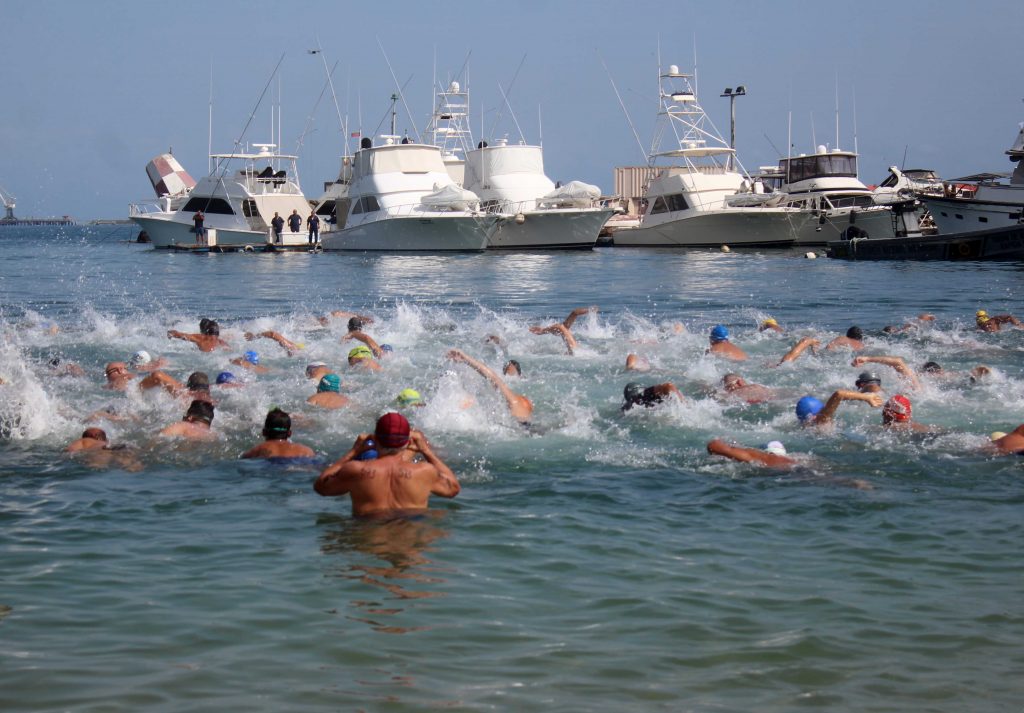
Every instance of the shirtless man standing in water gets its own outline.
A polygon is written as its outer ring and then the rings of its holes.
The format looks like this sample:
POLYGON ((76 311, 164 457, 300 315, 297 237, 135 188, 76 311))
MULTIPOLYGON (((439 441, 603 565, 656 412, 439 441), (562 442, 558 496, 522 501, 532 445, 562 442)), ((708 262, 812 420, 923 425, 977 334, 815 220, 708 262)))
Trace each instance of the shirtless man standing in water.
POLYGON ((364 433, 359 435, 350 450, 340 459, 325 469, 314 483, 314 490, 323 496, 351 495, 353 516, 365 516, 394 511, 427 509, 430 494, 452 499, 460 492, 460 486, 454 473, 433 451, 425 436, 419 431, 410 429, 408 422, 401 414, 390 412, 378 419, 374 434, 364 433), (361 454, 373 448, 379 453, 377 458, 366 460, 357 459, 361 454), (413 459, 420 454, 426 460, 418 462, 413 459))

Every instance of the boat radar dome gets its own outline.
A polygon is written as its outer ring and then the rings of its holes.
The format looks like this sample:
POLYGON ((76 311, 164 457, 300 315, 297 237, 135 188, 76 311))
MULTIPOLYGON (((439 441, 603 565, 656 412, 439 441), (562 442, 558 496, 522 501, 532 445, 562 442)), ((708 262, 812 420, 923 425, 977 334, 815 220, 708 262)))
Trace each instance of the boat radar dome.
POLYGON ((669 65, 669 74, 679 74, 679 69, 678 65, 669 65))
POLYGON ((827 149, 825 145, 818 145, 816 149, 816 153, 823 154, 827 153, 827 149))
POLYGON ((458 93, 460 90, 460 84, 456 81, 452 81, 449 86, 449 93, 458 93))

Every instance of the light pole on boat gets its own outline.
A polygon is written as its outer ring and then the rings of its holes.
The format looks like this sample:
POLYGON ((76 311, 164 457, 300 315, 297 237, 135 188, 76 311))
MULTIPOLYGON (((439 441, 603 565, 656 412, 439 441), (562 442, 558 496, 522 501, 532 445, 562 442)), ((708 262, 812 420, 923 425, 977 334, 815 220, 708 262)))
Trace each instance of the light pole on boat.
MULTIPOLYGON (((720 96, 730 98, 730 147, 735 152, 735 98, 739 96, 745 96, 746 92, 744 85, 738 85, 734 91, 732 88, 726 88, 720 96)), ((735 154, 729 157, 729 168, 732 168, 735 154)))

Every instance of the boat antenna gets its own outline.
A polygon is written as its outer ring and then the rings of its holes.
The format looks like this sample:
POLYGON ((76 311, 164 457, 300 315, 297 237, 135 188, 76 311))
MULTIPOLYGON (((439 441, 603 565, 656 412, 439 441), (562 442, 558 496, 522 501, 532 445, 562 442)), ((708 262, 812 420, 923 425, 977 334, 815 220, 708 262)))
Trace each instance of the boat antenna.
MULTIPOLYGON (((854 153, 859 155, 858 144, 857 118, 856 99, 856 90, 854 84, 853 89, 853 118, 854 140, 854 153)), ((859 172, 859 160, 858 162, 858 174, 859 172)))
POLYGON ((907 144, 906 146, 905 144, 905 149, 901 166, 901 170, 905 170, 906 163, 906 159, 909 148, 909 144, 907 144))
POLYGON ((541 113, 541 106, 542 105, 538 104, 538 126, 539 142, 540 146, 543 146, 542 116, 541 113))
MULTIPOLYGON (((345 126, 339 104, 332 77, 334 70, 328 71, 327 62, 320 43, 318 35, 316 37, 317 46, 315 50, 310 50, 309 54, 316 54, 320 56, 322 61, 328 84, 330 89, 338 120, 340 130, 344 131, 345 126)), ((337 61, 333 67, 337 68, 337 61)))
POLYGON ((623 101, 612 76, 601 54, 595 50, 605 70, 618 101, 623 111, 628 124, 633 134, 645 162, 648 160, 648 155, 640 139, 635 126, 623 101))
POLYGON ((520 139, 524 145, 526 140, 511 106, 506 93, 499 83, 498 88, 502 95, 505 105, 508 109, 512 119, 520 136, 520 139))
POLYGON ((778 155, 781 159, 783 156, 766 132, 763 135, 768 142, 778 155))
POLYGON ((836 131, 835 148, 840 149, 840 137, 839 128, 840 116, 838 82, 838 72, 836 73, 835 88, 835 119, 836 131))
POLYGON ((208 103, 208 173, 213 172, 212 145, 212 128, 213 106, 213 59, 211 54, 210 61, 209 98, 208 103))
MULTIPOLYGON (((311 133, 315 113, 328 88, 328 82, 325 81, 320 94, 307 118, 306 124, 302 132, 296 142, 297 150, 303 146, 304 140, 307 134, 311 133)), ((338 63, 336 62, 333 68, 330 70, 331 74, 336 70, 338 63)), ((310 50, 309 54, 314 54, 318 51, 310 50)))
MULTIPOLYGON (((399 84, 391 64, 379 37, 377 37, 377 43, 384 57, 398 92, 394 99, 401 99, 403 106, 405 109, 416 138, 416 143, 421 143, 420 136, 418 131, 415 125, 415 121, 407 104, 402 90, 403 86, 399 84)), ((394 111, 393 110, 392 127, 392 136, 395 131, 394 125, 395 121, 394 111)))
MULTIPOLYGON (((524 54, 509 85, 509 93, 512 89, 525 61, 527 55, 524 52, 524 54)), ((492 127, 490 135, 493 137, 502 117, 502 110, 500 107, 496 114, 492 127)), ((506 93, 502 89, 499 82, 499 89, 504 97, 506 93)), ((508 103, 506 96, 506 104, 508 103)))
POLYGON ((812 135, 812 153, 817 151, 816 131, 815 126, 813 111, 810 114, 811 127, 812 135))

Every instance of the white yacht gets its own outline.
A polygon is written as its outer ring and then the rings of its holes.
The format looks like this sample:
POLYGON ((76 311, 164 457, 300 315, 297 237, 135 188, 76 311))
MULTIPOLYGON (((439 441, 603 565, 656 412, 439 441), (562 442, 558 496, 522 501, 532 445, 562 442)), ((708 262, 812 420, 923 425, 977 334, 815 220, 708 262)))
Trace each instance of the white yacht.
POLYGON ((505 139, 498 140, 492 147, 482 140, 474 150, 468 121, 469 103, 468 89, 453 81, 438 92, 434 113, 425 133, 429 141, 440 148, 445 166, 453 181, 480 196, 482 210, 501 218, 487 245, 489 249, 533 250, 538 249, 592 249, 605 222, 613 213, 612 209, 595 206, 600 194, 600 188, 577 182, 558 187, 544 172, 542 147, 521 143, 512 145, 505 139))
POLYGON ((512 145, 502 138, 492 147, 484 142, 466 155, 465 187, 480 196, 482 207, 489 213, 503 218, 489 243, 489 249, 592 249, 604 224, 613 213, 613 209, 595 206, 601 194, 598 187, 574 181, 559 187, 544 174, 542 147, 522 144, 512 145))
POLYGON ((352 179, 349 188, 350 209, 343 227, 322 237, 324 250, 389 251, 424 251, 428 252, 484 250, 497 225, 498 217, 480 212, 478 196, 456 185, 447 172, 439 147, 415 143, 392 134, 379 136, 376 147, 368 136, 361 140, 361 149, 353 156, 352 179))
POLYGON ((161 211, 149 211, 139 204, 130 206, 129 218, 146 231, 155 248, 198 245, 193 218, 199 210, 205 214, 204 226, 207 232, 204 245, 227 247, 293 246, 306 245, 305 221, 310 211, 310 205, 299 186, 295 156, 276 153, 276 144, 253 144, 259 151, 252 153, 211 154, 215 168, 177 202, 168 201, 161 211), (276 240, 270 227, 275 212, 287 221, 294 210, 302 219, 302 226, 299 232, 291 232, 286 224, 280 240, 276 240))
POLYGON ((1017 225, 1024 222, 1024 141, 1024 124, 1022 124, 1015 142, 1005 153, 1016 165, 1007 183, 1007 174, 982 174, 946 181, 943 196, 924 195, 920 198, 928 208, 941 234, 951 234, 1017 225))
POLYGON ((699 104, 692 85, 692 76, 681 73, 675 64, 659 76, 659 122, 647 164, 656 170, 645 191, 639 225, 633 228, 618 228, 612 238, 614 246, 659 247, 742 246, 787 246, 793 243, 796 233, 806 216, 798 209, 778 206, 778 198, 756 193, 754 184, 733 168, 735 152, 716 130, 699 104))
POLYGON ((824 245, 830 241, 849 238, 888 238, 921 235, 921 205, 914 197, 896 200, 891 196, 876 196, 858 177, 856 153, 818 146, 815 153, 782 158, 776 169, 764 171, 759 175, 760 180, 787 196, 782 205, 805 210, 809 219, 801 222, 795 244, 799 246, 824 245))

